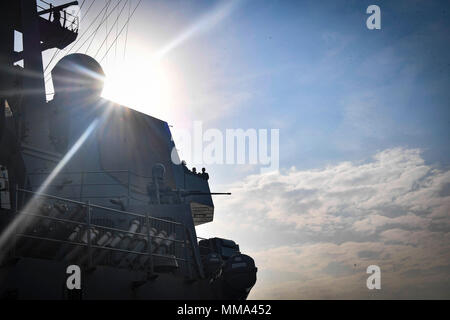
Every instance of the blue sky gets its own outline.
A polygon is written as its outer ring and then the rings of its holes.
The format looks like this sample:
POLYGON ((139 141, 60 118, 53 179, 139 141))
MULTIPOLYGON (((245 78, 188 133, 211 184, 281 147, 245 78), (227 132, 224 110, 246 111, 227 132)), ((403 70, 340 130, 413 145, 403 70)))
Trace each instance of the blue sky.
MULTIPOLYGON (((145 94, 133 107, 168 121, 174 132, 177 128, 190 129, 194 120, 202 120, 205 128, 280 129, 280 173, 270 175, 261 175, 258 166, 214 165, 208 167, 213 191, 233 191, 233 197, 216 199, 215 222, 199 227, 200 236, 220 236, 237 240, 243 251, 253 255, 259 268, 259 279, 250 298, 449 298, 450 241, 450 173, 448 169, 450 162, 450 54, 450 7, 447 1, 274 1, 268 0, 218 1, 143 1, 129 28, 126 58, 110 56, 102 63, 108 77, 120 63, 143 62, 169 44, 177 43, 162 59, 166 97, 157 101, 145 94), (380 265, 386 280, 380 292, 369 292, 365 287, 365 268, 370 264, 380 265), (381 7, 381 30, 367 30, 365 9, 373 3, 381 7)), ((129 72, 117 80, 128 82, 140 75, 129 72)), ((126 104, 126 89, 119 98, 126 104)), ((123 51, 124 37, 118 42, 123 51)))
POLYGON ((429 5, 425 8, 392 2, 379 3, 382 9, 382 30, 369 31, 366 27, 365 1, 304 2, 249 2, 244 3, 223 27, 218 26, 210 37, 203 39, 211 45, 205 50, 216 63, 214 72, 227 81, 221 89, 248 92, 248 98, 237 106, 239 115, 221 116, 212 126, 265 128, 281 127, 281 162, 284 167, 296 166, 302 168, 314 167, 335 161, 360 159, 385 148, 399 146, 419 147, 425 149, 426 160, 448 164, 449 112, 448 108, 449 94, 447 89, 449 72, 447 53, 449 41, 448 30, 448 17, 439 4, 429 5))
MULTIPOLYGON (((449 40, 448 4, 444 1, 263 1, 237 0, 225 18, 197 33, 168 53, 165 58, 175 70, 172 76, 180 85, 172 93, 180 98, 167 106, 185 114, 182 118, 170 118, 165 114, 161 116, 176 127, 181 120, 203 120, 205 128, 281 128, 280 158, 283 167, 311 168, 343 160, 361 160, 384 148, 402 146, 422 148, 427 161, 448 165, 449 145, 449 108, 450 94, 447 89, 450 71, 448 58, 449 40), (364 11, 369 4, 378 4, 382 11, 382 30, 367 30, 365 22, 368 16, 364 11)), ((227 3, 218 1, 143 1, 129 28, 128 52, 141 51, 143 60, 216 9, 227 3)), ((153 104, 135 107, 159 117, 153 104)), ((113 49, 103 64, 107 71, 113 67, 113 49)), ((93 8, 82 25, 81 31, 96 14, 93 8)), ((100 30, 95 41, 102 40, 104 31, 100 30)), ((115 12, 108 20, 111 26, 115 16, 115 12)), ((124 40, 123 35, 119 40, 119 48, 124 40)), ((110 36, 112 42, 114 29, 110 36)))
MULTIPOLYGON (((377 1, 382 11, 382 30, 367 30, 365 23, 368 16, 365 11, 371 1, 236 1, 237 5, 226 18, 195 35, 167 54, 166 58, 174 67, 184 95, 170 107, 184 114, 184 120, 203 120, 205 128, 280 128, 280 154, 282 167, 310 168, 347 160, 364 160, 377 151, 399 146, 423 149, 425 160, 448 166, 449 144, 449 94, 447 89, 450 65, 447 56, 449 41, 448 5, 444 2, 377 1)), ((130 37, 140 43, 147 43, 154 50, 161 47, 204 16, 221 6, 220 2, 193 1, 181 2, 144 1, 144 7, 137 15, 130 29, 130 37)), ((184 126, 171 117, 170 124, 184 126)), ((221 174, 219 178, 228 179, 228 174, 221 174)), ((147 110, 152 114, 152 105, 147 110)))

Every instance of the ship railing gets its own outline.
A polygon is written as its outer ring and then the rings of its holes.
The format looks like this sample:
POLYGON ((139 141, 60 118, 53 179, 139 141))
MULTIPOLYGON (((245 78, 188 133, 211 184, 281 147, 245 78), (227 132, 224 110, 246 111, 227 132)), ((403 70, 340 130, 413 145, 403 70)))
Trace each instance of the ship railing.
POLYGON ((16 214, 24 216, 24 220, 15 230, 14 248, 13 253, 17 256, 46 258, 52 260, 64 260, 82 264, 92 269, 99 265, 110 265, 127 268, 142 269, 152 275, 159 270, 167 270, 174 271, 178 269, 178 262, 184 266, 184 274, 192 280, 193 248, 188 239, 186 226, 179 222, 151 216, 148 212, 144 215, 97 205, 88 201, 83 202, 28 190, 16 187, 17 200, 20 192, 31 197, 23 209, 16 210, 16 214), (140 223, 146 228, 136 228, 124 229, 96 221, 92 214, 94 210, 106 212, 110 214, 120 214, 125 216, 134 223, 140 223), (115 238, 128 239, 128 244, 133 241, 146 240, 146 245, 136 246, 134 250, 130 245, 126 246, 107 244, 99 245, 99 240, 109 234, 115 238), (41 199, 50 200, 62 208, 66 205, 65 214, 56 214, 42 213, 42 208, 51 203, 41 199), (168 230, 157 233, 151 231, 154 226, 159 226, 161 230, 168 230), (78 215, 74 216, 70 214, 69 206, 78 211, 78 215), (78 229, 78 237, 73 235, 78 229), (165 247, 160 244, 165 242, 165 247))
MULTIPOLYGON (((63 14, 61 15, 60 20, 59 22, 62 27, 72 31, 75 32, 79 29, 79 20, 78 16, 70 13, 65 10, 61 10, 63 14)), ((54 5, 46 1, 42 0, 38 0, 37 3, 37 8, 42 12, 49 12, 42 15, 48 20, 51 21, 54 17, 51 11, 50 11, 54 6, 54 5)))
MULTIPOLYGON (((48 185, 48 188, 59 188, 74 187, 78 189, 78 194, 77 198, 81 201, 97 199, 108 199, 116 198, 120 199, 125 198, 127 206, 132 201, 143 203, 148 203, 148 194, 146 190, 146 184, 152 181, 152 177, 141 175, 129 170, 106 170, 102 171, 82 171, 62 172, 58 175, 63 179, 75 177, 75 183, 72 182, 66 185, 62 185, 60 181, 55 182, 48 185), (95 195, 89 194, 90 188, 106 187, 113 186, 121 187, 123 190, 115 194, 109 194, 95 195), (105 179, 109 182, 92 183, 88 182, 93 178, 97 180, 105 179), (123 175, 123 181, 122 181, 111 175, 123 175), (136 180, 141 180, 140 184, 136 183, 136 180), (141 199, 136 196, 138 195, 142 195, 141 199)), ((42 179, 30 185, 30 189, 39 188, 42 182, 50 173, 48 172, 33 172, 28 173, 28 177, 37 176, 42 176, 42 179)))

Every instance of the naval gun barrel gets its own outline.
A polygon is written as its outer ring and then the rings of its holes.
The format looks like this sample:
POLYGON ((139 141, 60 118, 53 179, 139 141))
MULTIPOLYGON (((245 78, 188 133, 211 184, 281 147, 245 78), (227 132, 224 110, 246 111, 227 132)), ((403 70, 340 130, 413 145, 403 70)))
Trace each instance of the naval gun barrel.
POLYGON ((192 191, 181 191, 180 194, 181 197, 184 197, 196 195, 231 195, 231 193, 229 192, 210 192, 192 191))

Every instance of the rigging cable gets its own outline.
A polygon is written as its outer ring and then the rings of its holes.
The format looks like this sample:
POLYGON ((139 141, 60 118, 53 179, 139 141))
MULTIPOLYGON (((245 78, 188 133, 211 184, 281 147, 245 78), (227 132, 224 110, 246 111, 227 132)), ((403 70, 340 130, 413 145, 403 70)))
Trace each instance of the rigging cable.
MULTIPOLYGON (((125 5, 122 8, 118 16, 115 21, 111 27, 111 28, 107 34, 103 42, 102 42, 95 55, 94 54, 94 59, 95 59, 103 46, 107 40, 109 35, 113 30, 116 23, 117 23, 120 16, 124 8, 125 8, 126 3, 125 1, 125 5)), ((108 48, 107 41, 106 43, 106 47, 108 48)), ((114 44, 115 40, 114 42, 111 44, 114 44)))
MULTIPOLYGON (((116 62, 117 52, 117 41, 115 45, 115 50, 114 63, 116 62)), ((118 28, 119 22, 118 24, 117 22, 116 27, 116 36, 117 38, 118 28)), ((119 19, 119 14, 118 17, 117 19, 119 19)), ((125 5, 127 4, 126 2, 125 5)))
MULTIPOLYGON (((134 14, 136 10, 142 1, 143 0, 139 0, 139 1, 135 7, 134 8, 131 14, 128 18, 124 25, 121 29, 117 37, 114 39, 113 44, 117 41, 118 38, 128 24, 130 20, 134 14)), ((100 63, 101 63, 108 53, 112 46, 112 44, 107 50, 105 54, 100 61, 100 63)))
MULTIPOLYGON (((129 23, 135 12, 139 6, 142 1, 143 0, 139 0, 131 13, 130 14, 131 4, 128 0, 122 8, 115 22, 108 33, 106 37, 103 41, 100 47, 95 56, 96 56, 107 39, 107 37, 113 29, 115 23, 116 24, 123 10, 128 2, 129 4, 129 14, 127 19, 125 23, 117 35, 113 42, 107 49, 105 53, 100 61, 100 64, 104 60, 107 55, 112 47, 116 42, 122 33, 126 26, 128 28, 129 23)), ((93 34, 95 38, 95 35, 97 31, 103 23, 111 14, 114 10, 120 3, 123 0, 119 0, 118 2, 111 11, 105 19, 102 19, 99 25, 95 30, 85 41, 78 49, 82 48, 86 42, 86 41, 90 39, 93 34)), ((92 22, 83 34, 76 42, 78 42, 86 33, 89 28, 93 23, 92 22)), ((102 9, 99 13, 98 17, 105 8, 109 4, 111 0, 108 1, 108 2, 102 9)), ((67 55, 70 51, 74 47, 76 43, 75 43, 65 55, 67 55)), ((51 77, 45 82, 47 83, 51 78, 51 77)), ((80 22, 85 17, 83 16, 80 22)), ((96 21, 97 17, 93 20, 96 21)), ((91 5, 89 8, 91 8, 92 4, 91 5)), ((104 17, 105 13, 103 16, 104 17)))
MULTIPOLYGON (((91 40, 86 50, 85 49, 85 53, 86 55, 88 51, 93 42, 93 40, 94 40, 97 33, 98 28, 97 28, 94 33, 92 37, 91 36, 91 40)), ((104 18, 107 13, 109 5, 112 2, 110 1, 109 0, 107 8, 103 14, 103 18, 102 16, 101 20, 102 22, 104 18)))
MULTIPOLYGON (((44 70, 44 73, 50 65, 51 63, 62 50, 57 49, 52 57, 46 66, 44 70)), ((80 19, 80 23, 82 22, 85 17, 86 17, 92 6, 95 2, 97 0, 93 0, 91 4, 86 11, 86 14, 80 19)), ((49 71, 45 77, 44 75, 45 83, 46 85, 51 78, 51 75, 49 71)), ((85 34, 89 28, 89 26, 78 39, 76 42, 78 42, 85 34)), ((65 57, 70 51, 73 47, 73 45, 64 55, 63 57, 65 57)), ((81 8, 81 6, 79 11, 80 13, 81 8)), ((99 15, 101 12, 100 10, 100 12, 99 15)))
MULTIPOLYGON (((117 3, 107 15, 105 18, 102 18, 100 23, 97 27, 88 37, 83 43, 82 45, 78 47, 79 48, 74 51, 76 51, 80 50, 91 37, 96 34, 96 33, 100 28, 105 21, 107 21, 108 17, 111 15, 115 8, 119 5, 122 0, 119 0, 117 3)), ((112 1, 110 0, 107 2, 109 3, 112 1)), ((102 10, 107 6, 105 5, 103 9, 102 10)), ((100 11, 99 15, 100 17, 100 13, 101 13, 100 11)))
MULTIPOLYGON (((86 30, 84 32, 64 55, 65 56, 70 53, 75 46, 83 37, 94 23, 101 14, 104 9, 108 6, 111 1, 112 0, 109 0, 107 4, 101 9, 99 13, 96 17, 90 24, 86 30)), ((112 12, 112 10, 105 19, 102 18, 99 25, 97 27, 86 39, 81 45, 78 49, 74 50, 76 51, 80 50, 90 38, 91 38, 93 34, 94 36, 101 26, 112 12)), ((118 0, 120 1, 114 6, 113 10, 119 5, 122 0, 118 0)), ((49 73, 49 77, 46 81, 46 84, 51 78, 50 74, 49 73)))
MULTIPOLYGON (((108 17, 110 16, 108 16, 105 23, 105 35, 106 43, 108 43, 108 17)), ((113 12, 115 8, 113 8, 112 12, 113 12)))
MULTIPOLYGON (((123 59, 125 60, 127 44, 128 32, 129 25, 127 24, 126 30, 125 41, 124 48, 124 52, 123 59)), ((131 6, 132 0, 128 0, 129 7, 128 8, 128 19, 130 18, 131 8, 131 6)))
MULTIPOLYGON (((60 49, 56 49, 52 57, 44 69, 44 73, 48 68, 51 63, 59 53, 61 51, 60 49)), ((79 24, 87 14, 91 8, 93 4, 96 0, 93 0, 93 1, 89 7, 88 8, 85 15, 81 18, 79 24)), ((78 15, 80 13, 83 6, 85 2, 85 0, 84 0, 81 5, 78 11, 78 15)), ((66 35, 64 39, 64 41, 67 36, 68 38, 68 35, 66 35)))

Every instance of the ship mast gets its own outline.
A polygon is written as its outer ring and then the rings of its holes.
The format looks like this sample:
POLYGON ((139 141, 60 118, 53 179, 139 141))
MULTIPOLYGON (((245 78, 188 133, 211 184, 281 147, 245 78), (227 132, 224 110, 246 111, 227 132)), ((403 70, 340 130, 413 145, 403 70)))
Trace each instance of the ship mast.
MULTIPOLYGON (((55 6, 42 0, 39 0, 39 5, 36 0, 11 1, 0 9, 0 96, 1 101, 0 109, 0 132, 4 127, 1 122, 4 121, 5 101, 13 96, 21 98, 12 100, 21 102, 15 105, 8 101, 16 119, 22 127, 24 121, 31 121, 34 112, 38 112, 39 106, 45 102, 45 88, 42 55, 43 51, 54 48, 63 49, 75 40, 78 34, 78 18, 70 15, 64 9, 73 5, 78 5, 77 0, 59 6, 55 6), (22 32, 23 50, 19 52, 14 52, 14 31, 22 32), (13 65, 23 59, 23 68, 17 72, 18 67, 13 65), (14 82, 16 73, 19 73, 20 87, 14 82)), ((16 128, 18 138, 23 134, 21 128, 16 128)))

